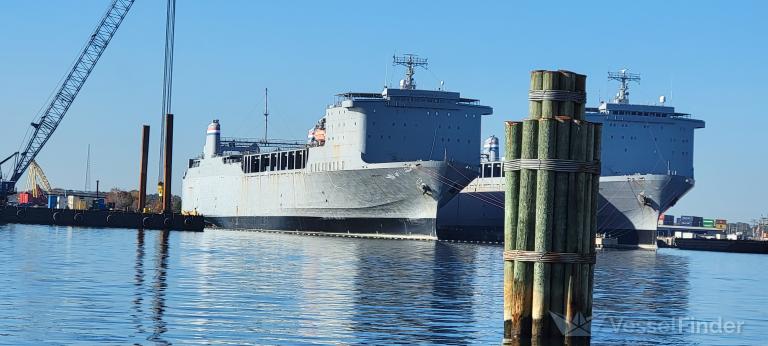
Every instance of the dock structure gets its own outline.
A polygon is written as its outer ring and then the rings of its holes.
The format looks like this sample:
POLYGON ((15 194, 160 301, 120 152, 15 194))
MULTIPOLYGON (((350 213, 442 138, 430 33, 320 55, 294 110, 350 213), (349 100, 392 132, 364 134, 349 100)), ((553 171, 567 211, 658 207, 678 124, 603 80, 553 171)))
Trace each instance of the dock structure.
POLYGON ((45 208, 16 206, 0 206, 0 223, 40 224, 42 225, 142 229, 192 231, 203 231, 206 224, 202 215, 185 215, 172 212, 171 176, 173 123, 173 117, 170 113, 165 117, 164 166, 165 180, 162 213, 147 213, 145 209, 146 198, 147 164, 150 127, 143 124, 142 132, 139 180, 139 198, 137 212, 93 209, 89 210, 45 208))
POLYGON ((57 209, 30 207, 7 206, 0 208, 0 222, 6 223, 33 224, 57 226, 66 226, 139 229, 166 230, 191 231, 204 231, 204 217, 196 215, 162 214, 129 212, 108 210, 91 210, 57 209))
POLYGON ((596 209, 600 169, 600 125, 584 121, 586 76, 567 71, 532 71, 531 76, 529 115, 523 122, 506 122, 505 202, 504 301, 504 344, 588 344, 595 257, 596 209))

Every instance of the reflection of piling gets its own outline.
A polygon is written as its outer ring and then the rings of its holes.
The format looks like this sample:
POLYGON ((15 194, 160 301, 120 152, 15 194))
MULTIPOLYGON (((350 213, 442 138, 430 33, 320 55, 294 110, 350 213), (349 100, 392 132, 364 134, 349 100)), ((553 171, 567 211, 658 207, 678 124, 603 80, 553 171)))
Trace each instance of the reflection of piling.
POLYGON ((538 343, 556 344, 566 340, 570 343, 579 343, 589 339, 576 337, 588 336, 588 330, 570 328, 570 323, 591 316, 592 289, 593 285, 595 220, 599 176, 600 130, 599 125, 584 121, 585 76, 566 71, 532 71, 531 76, 529 118, 521 123, 507 122, 505 214, 504 293, 504 342, 513 344, 529 338, 538 343), (566 326, 565 340, 560 329, 555 327, 551 316, 563 316, 566 326))
POLYGON ((171 190, 172 158, 173 136, 173 114, 166 114, 165 130, 164 166, 163 193, 163 213, 172 213, 172 197, 171 190))
POLYGON ((150 129, 149 125, 143 125, 142 130, 142 144, 141 151, 140 172, 139 193, 138 212, 144 212, 146 204, 147 171, 148 160, 149 140, 150 129))

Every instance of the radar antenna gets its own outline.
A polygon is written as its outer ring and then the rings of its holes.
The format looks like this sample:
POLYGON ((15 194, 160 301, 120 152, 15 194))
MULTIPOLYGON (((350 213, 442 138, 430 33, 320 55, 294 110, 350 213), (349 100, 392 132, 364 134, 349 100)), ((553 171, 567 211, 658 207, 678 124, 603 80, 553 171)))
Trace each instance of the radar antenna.
POLYGON ((617 72, 608 72, 608 79, 613 80, 620 81, 621 85, 619 91, 613 100, 614 103, 625 104, 629 104, 629 97, 628 99, 629 91, 629 82, 633 81, 639 83, 640 79, 640 75, 635 73, 627 73, 628 69, 623 69, 617 72))
POLYGON ((416 88, 414 81, 415 67, 422 67, 426 69, 428 63, 426 58, 420 58, 414 54, 405 54, 402 56, 393 56, 393 65, 400 65, 406 67, 406 72, 405 79, 401 81, 400 85, 401 89, 407 89, 412 90, 416 88))

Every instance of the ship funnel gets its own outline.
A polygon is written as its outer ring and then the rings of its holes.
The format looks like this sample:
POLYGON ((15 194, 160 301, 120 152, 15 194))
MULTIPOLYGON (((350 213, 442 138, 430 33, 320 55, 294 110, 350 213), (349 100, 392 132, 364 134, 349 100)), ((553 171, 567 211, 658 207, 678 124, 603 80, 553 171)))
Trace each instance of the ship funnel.
POLYGON ((220 127, 219 120, 214 120, 208 125, 206 135, 206 141, 204 149, 204 157, 209 158, 214 157, 220 154, 220 127))
POLYGON ((499 161, 499 141, 497 137, 493 135, 489 136, 484 142, 483 146, 482 159, 489 161, 499 161))

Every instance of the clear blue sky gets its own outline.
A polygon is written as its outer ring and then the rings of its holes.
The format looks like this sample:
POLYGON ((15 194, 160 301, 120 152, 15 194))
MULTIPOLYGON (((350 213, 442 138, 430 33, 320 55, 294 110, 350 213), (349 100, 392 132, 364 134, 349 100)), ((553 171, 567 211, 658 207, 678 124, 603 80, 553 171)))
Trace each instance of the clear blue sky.
MULTIPOLYGON (((632 101, 649 103, 666 94, 674 106, 708 122, 695 136, 696 187, 669 213, 747 220, 768 212, 768 185, 763 178, 768 171, 765 100, 768 95, 766 2, 760 1, 615 1, 577 2, 572 1, 424 2, 350 2, 180 1, 177 5, 176 55, 173 110, 177 117, 174 186, 177 192, 187 159, 202 151, 205 126, 214 118, 221 119, 224 136, 262 136, 263 87, 270 87, 271 136, 302 139, 336 93, 344 91, 381 91, 393 53, 416 53, 430 59, 430 72, 418 71, 416 78, 421 88, 434 88, 444 79, 447 87, 495 108, 495 115, 485 118, 482 135, 502 135, 502 121, 527 116, 528 72, 533 69, 568 69, 587 74, 590 105, 614 92, 615 86, 605 81, 606 72, 626 67, 643 75, 642 84, 633 88, 632 101)), ((56 133, 38 159, 55 187, 83 188, 87 145, 92 143, 92 175, 106 187, 136 188, 137 184, 140 124, 153 124, 150 184, 156 179, 163 64, 165 1, 138 0, 56 133)), ((0 157, 15 151, 33 118, 70 65, 110 1, 5 1, 0 2, 0 107, 4 132, 0 139, 0 157)))

